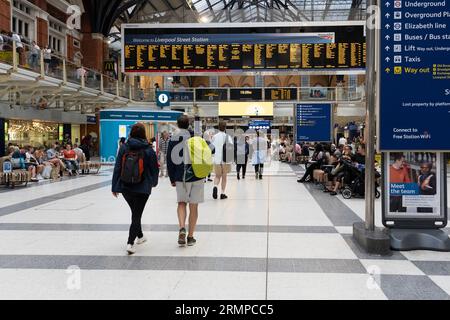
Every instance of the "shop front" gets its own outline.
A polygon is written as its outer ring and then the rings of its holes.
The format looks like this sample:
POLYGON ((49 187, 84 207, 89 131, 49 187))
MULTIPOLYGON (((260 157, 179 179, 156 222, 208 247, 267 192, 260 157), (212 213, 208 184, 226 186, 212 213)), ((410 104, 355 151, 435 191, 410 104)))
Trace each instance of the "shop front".
POLYGON ((20 146, 31 146, 35 147, 46 146, 50 146, 53 142, 62 140, 63 126, 57 123, 39 121, 17 120, 6 120, 4 124, 5 132, 5 142, 20 146))

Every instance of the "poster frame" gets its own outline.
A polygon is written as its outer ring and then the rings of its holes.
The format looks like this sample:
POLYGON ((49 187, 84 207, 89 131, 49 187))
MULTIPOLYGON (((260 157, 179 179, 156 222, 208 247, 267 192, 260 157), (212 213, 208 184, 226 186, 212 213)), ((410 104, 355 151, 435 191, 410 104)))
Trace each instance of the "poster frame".
MULTIPOLYGON (((441 197, 440 201, 441 211, 440 217, 431 217, 419 216, 415 217, 411 216, 398 217, 389 215, 387 209, 389 205, 388 202, 390 198, 388 194, 390 192, 387 179, 388 178, 389 162, 391 152, 382 152, 382 166, 383 170, 381 187, 382 191, 382 222, 385 227, 391 229, 397 228, 398 229, 441 229, 446 227, 448 223, 448 214, 447 183, 447 157, 445 153, 439 152, 430 152, 431 153, 436 153, 437 157, 437 161, 440 161, 440 185, 439 185, 441 197)), ((418 151, 398 151, 405 153, 414 153, 418 151)))

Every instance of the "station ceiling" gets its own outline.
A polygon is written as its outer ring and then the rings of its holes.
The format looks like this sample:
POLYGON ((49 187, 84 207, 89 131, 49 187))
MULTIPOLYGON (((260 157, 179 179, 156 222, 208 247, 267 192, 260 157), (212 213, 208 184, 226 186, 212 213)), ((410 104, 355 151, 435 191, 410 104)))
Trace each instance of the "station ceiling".
POLYGON ((93 32, 101 33, 110 37, 112 44, 120 41, 120 28, 123 23, 211 23, 274 22, 343 21, 365 19, 366 0, 99 0, 74 0, 70 2, 83 2, 85 11, 89 16, 92 22, 93 32))

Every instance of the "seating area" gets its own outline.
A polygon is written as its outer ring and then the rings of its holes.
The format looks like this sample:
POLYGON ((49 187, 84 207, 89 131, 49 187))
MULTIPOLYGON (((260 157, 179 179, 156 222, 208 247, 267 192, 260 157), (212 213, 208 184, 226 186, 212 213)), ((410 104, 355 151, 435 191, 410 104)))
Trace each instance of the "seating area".
POLYGON ((5 157, 0 158, 0 186, 14 188, 17 186, 26 186, 31 182, 37 182, 45 180, 56 180, 68 175, 68 177, 89 174, 98 174, 101 168, 101 162, 90 161, 89 157, 85 157, 88 152, 85 145, 79 146, 76 144, 67 143, 63 146, 58 142, 54 142, 51 147, 40 146, 36 148, 31 146, 18 146, 11 143, 8 144, 7 153, 5 157))

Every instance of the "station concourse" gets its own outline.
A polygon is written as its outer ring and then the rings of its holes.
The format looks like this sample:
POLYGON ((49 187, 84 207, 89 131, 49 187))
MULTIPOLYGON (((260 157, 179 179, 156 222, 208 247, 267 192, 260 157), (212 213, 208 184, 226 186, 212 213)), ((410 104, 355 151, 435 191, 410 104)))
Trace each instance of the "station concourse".
MULTIPOLYGON (((378 145, 374 159, 377 196, 374 200, 374 227, 390 232, 406 221, 417 227, 421 221, 448 236, 447 217, 450 178, 448 149, 379 149, 377 133, 368 139, 369 126, 380 120, 377 108, 375 118, 366 119, 367 103, 373 96, 367 85, 371 69, 367 62, 372 53, 366 27, 368 1, 334 0, 248 1, 166 0, 148 1, 34 0, 0 0, 0 244, 0 300, 450 300, 450 252, 443 250, 390 250, 389 254, 378 255, 367 251, 354 236, 354 224, 368 222, 365 188, 368 142, 378 145), (245 157, 246 173, 236 171, 237 156, 214 166, 211 175, 199 178, 204 200, 200 202, 195 245, 180 246, 176 186, 170 166, 166 175, 168 141, 179 132, 181 116, 189 119, 189 134, 202 137, 210 145, 217 144, 218 129, 224 125, 237 154, 245 157), (116 199, 111 192, 115 164, 125 165, 118 155, 128 147, 137 123, 145 133, 147 147, 153 150, 161 173, 142 214, 142 230, 147 242, 135 245, 135 253, 126 248, 131 219, 130 208, 120 193, 116 199), (226 189, 215 181, 218 165, 224 173, 229 165, 226 189), (255 164, 265 164, 255 176, 255 164), (214 188, 219 188, 219 199, 214 199, 214 188)), ((449 76, 444 67, 435 67, 433 80, 449 76)), ((384 69, 383 77, 394 76, 394 66, 384 69)), ((441 108, 450 107, 445 94, 441 108)), ((398 132, 406 141, 408 132, 398 132)))

